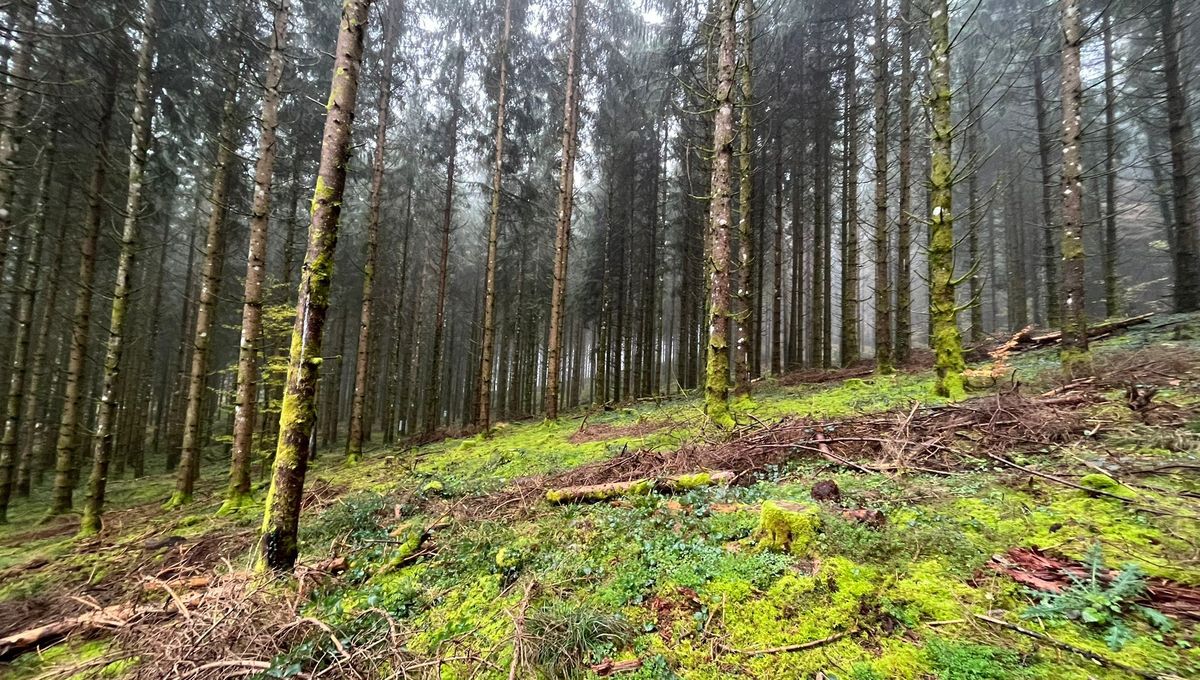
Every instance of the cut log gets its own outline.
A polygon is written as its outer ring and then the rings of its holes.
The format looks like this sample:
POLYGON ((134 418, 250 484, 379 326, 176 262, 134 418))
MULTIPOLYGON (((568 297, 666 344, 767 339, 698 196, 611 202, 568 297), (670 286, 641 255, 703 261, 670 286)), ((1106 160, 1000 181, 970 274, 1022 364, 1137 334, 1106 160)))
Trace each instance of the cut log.
POLYGON ((728 484, 736 477, 735 473, 727 471, 703 472, 657 478, 647 478, 629 481, 551 489, 546 492, 546 499, 551 503, 556 504, 603 501, 622 496, 639 495, 646 495, 653 491, 668 493, 680 492, 702 487, 728 484))
POLYGON ((621 661, 614 661, 610 659, 605 659, 602 663, 591 665, 591 669, 598 677, 605 677, 619 673, 637 671, 643 666, 642 660, 636 659, 621 661))
MULTIPOLYGON (((1123 319, 1111 320, 1093 325, 1088 328, 1088 337, 1093 338, 1109 334, 1115 331, 1148 322, 1150 318, 1154 316, 1153 312, 1123 319)), ((1062 340, 1061 330, 1037 335, 1033 335, 1029 333, 1023 333, 1014 338, 1016 342, 1013 351, 1023 351, 1056 344, 1062 340)))

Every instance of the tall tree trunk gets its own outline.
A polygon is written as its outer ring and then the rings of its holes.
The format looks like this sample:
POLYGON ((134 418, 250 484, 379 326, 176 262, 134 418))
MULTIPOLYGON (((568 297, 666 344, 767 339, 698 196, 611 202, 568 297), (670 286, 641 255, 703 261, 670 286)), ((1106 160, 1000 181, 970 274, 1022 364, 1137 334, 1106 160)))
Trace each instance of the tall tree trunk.
POLYGON ((930 313, 933 325, 931 345, 935 355, 936 393, 945 397, 959 397, 963 394, 962 373, 965 367, 961 338, 957 323, 957 308, 955 294, 953 215, 952 193, 953 171, 952 142, 954 126, 951 113, 951 97, 949 11, 948 0, 934 0, 931 9, 930 29, 932 44, 930 59, 932 139, 931 143, 930 198, 931 207, 929 256, 931 273, 930 313))
POLYGON ((75 482, 75 468, 77 443, 76 434, 80 421, 84 391, 85 368, 90 330, 91 312, 99 233, 106 207, 104 197, 109 159, 108 137, 114 110, 117 67, 114 58, 103 88, 100 116, 97 127, 97 146, 89 186, 83 237, 80 243, 80 258, 77 293, 73 313, 70 350, 64 380, 63 401, 55 449, 55 476, 51 504, 46 518, 66 513, 71 509, 75 482))
POLYGON ((375 280, 378 255, 388 128, 391 99, 394 46, 398 39, 395 33, 396 18, 402 9, 394 1, 386 4, 383 32, 384 50, 377 108, 376 134, 368 212, 366 253, 359 320, 359 333, 355 364, 355 375, 346 452, 348 461, 355 462, 361 458, 365 439, 369 439, 364 424, 367 395, 375 280))
POLYGON ((1038 152, 1042 183, 1043 270, 1046 312, 1046 319, 1050 326, 1056 327, 1060 324, 1061 304, 1059 299, 1058 234, 1052 206, 1053 202, 1054 181, 1050 155, 1052 134, 1049 128, 1046 95, 1044 89, 1042 63, 1039 55, 1035 54, 1032 62, 1034 89, 1035 114, 1038 140, 1038 152))
POLYGON ((888 220, 888 149, 887 142, 888 120, 888 61, 886 0, 875 0, 875 55, 874 130, 875 214, 874 237, 875 339, 876 348, 875 357, 876 370, 881 374, 894 373, 892 338, 892 292, 889 261, 890 231, 888 220))
POLYGON ((1062 197, 1063 315, 1062 338, 1060 353, 1063 369, 1070 376, 1090 371, 1085 299, 1084 252, 1082 239, 1083 223, 1082 140, 1082 90, 1080 68, 1080 50, 1082 42, 1078 0, 1060 0, 1062 39, 1062 98, 1063 120, 1062 134, 1063 172, 1062 197))
POLYGON ((274 0, 273 28, 260 119, 258 156, 255 170, 246 271, 243 288, 243 306, 236 380, 237 384, 229 478, 225 500, 218 512, 226 513, 235 511, 250 502, 250 465, 252 456, 258 392, 258 352, 262 337, 263 285, 265 279, 272 182, 277 151, 278 112, 280 101, 290 7, 290 0, 274 0))
POLYGON ((490 431, 492 419, 492 379, 495 339, 496 268, 503 180, 503 160, 507 106, 508 57, 511 27, 512 0, 504 0, 504 11, 501 37, 496 49, 498 76, 491 195, 489 209, 489 223, 483 309, 480 368, 477 385, 478 395, 478 407, 475 419, 475 427, 484 432, 490 431))
MULTIPOLYGON (((974 78, 969 78, 965 87, 967 99, 966 142, 966 161, 969 165, 967 181, 968 187, 967 233, 968 261, 969 316, 970 320, 969 333, 970 342, 978 344, 984 341, 982 294, 980 225, 984 216, 979 194, 979 182, 982 161, 978 149, 980 118, 979 104, 976 100, 974 78)), ((973 53, 968 62, 968 73, 976 73, 975 58, 973 53)))
POLYGON ((773 286, 771 330, 771 375, 778 377, 783 373, 784 367, 785 327, 783 309, 783 280, 784 218, 784 169, 781 114, 776 112, 774 153, 775 157, 773 216, 775 225, 773 249, 772 274, 773 286))
POLYGON ((738 64, 740 80, 739 160, 738 283, 735 314, 734 381, 734 396, 747 397, 751 390, 751 347, 755 316, 751 302, 754 291, 752 268, 754 264, 754 176, 753 67, 753 28, 754 0, 739 0, 742 15, 741 20, 742 58, 738 64))
POLYGON ((70 222, 71 207, 74 188, 74 184, 68 186, 56 238, 53 242, 53 253, 50 269, 46 277, 46 288, 40 296, 38 330, 33 346, 31 370, 23 419, 27 433, 20 441, 20 451, 15 488, 17 496, 25 497, 29 495, 35 473, 40 481, 43 468, 41 456, 52 411, 45 406, 51 401, 48 397, 58 380, 52 378, 43 395, 42 384, 47 374, 57 377, 57 367, 51 367, 47 360, 50 355, 50 341, 56 327, 55 320, 58 314, 57 304, 62 280, 64 275, 64 256, 67 249, 67 228, 70 222))
POLYGON ((17 300, 16 328, 14 337, 8 388, 4 408, 4 423, 0 443, 0 523, 7 521, 7 510, 17 477, 14 473, 18 460, 18 439, 21 431, 26 382, 30 366, 28 359, 41 261, 41 252, 46 239, 44 235, 57 155, 57 133, 60 116, 56 113, 52 118, 46 145, 42 152, 43 157, 34 216, 25 236, 27 241, 26 256, 15 291, 17 300))
POLYGON ((1104 104, 1105 126, 1104 132, 1105 152, 1105 189, 1103 274, 1106 316, 1111 318, 1120 315, 1122 307, 1122 296, 1119 288, 1118 261, 1117 202, 1117 127, 1116 96, 1111 7, 1106 7, 1103 12, 1104 80, 1104 104))
POLYGON ((142 39, 138 54, 131 121, 131 136, 129 158, 128 183, 120 250, 114 284, 101 394, 92 449, 92 468, 89 481, 89 493, 84 507, 79 533, 82 537, 100 532, 109 464, 112 456, 118 407, 116 390, 120 379, 121 356, 124 348, 126 313, 131 291, 131 277, 135 254, 138 248, 138 229, 142 207, 143 183, 148 155, 154 104, 151 91, 151 70, 154 56, 157 21, 157 0, 145 0, 142 23, 142 39))
POLYGON ((16 42, 7 71, 8 75, 3 94, 5 100, 0 111, 0 282, 4 279, 9 238, 15 212, 13 202, 15 196, 16 176, 14 163, 22 142, 26 122, 24 118, 24 104, 29 92, 29 79, 34 47, 39 36, 36 23, 38 0, 16 0, 10 15, 13 21, 10 35, 16 42))
POLYGON ((899 112, 898 129, 899 143, 897 164, 898 200, 896 269, 896 335, 894 353, 896 363, 903 365, 909 361, 912 341, 911 311, 912 307, 911 256, 912 235, 911 226, 911 195, 912 99, 913 75, 911 49, 911 0, 900 0, 900 50, 901 70, 899 86, 899 112))
POLYGON ((221 116, 220 130, 216 139, 217 148, 211 182, 210 211, 207 222, 201 288, 196 308, 195 323, 191 339, 192 348, 183 425, 183 436, 175 490, 165 507, 172 508, 191 503, 202 455, 201 421, 204 409, 206 387, 208 380, 208 355, 222 276, 224 224, 227 212, 228 191, 234 163, 235 130, 238 122, 236 100, 240 79, 240 64, 234 70, 227 88, 221 116))
POLYGON ((564 106, 564 119, 562 139, 562 163, 560 179, 549 331, 547 350, 546 381, 544 408, 548 420, 556 420, 558 413, 563 318, 565 311, 569 246, 574 197, 574 179, 578 118, 578 63, 584 7, 584 0, 572 0, 570 19, 564 106))
POLYGON ((735 424, 729 407, 729 373, 728 324, 731 316, 729 287, 731 207, 731 177, 733 154, 733 117, 736 43, 735 0, 720 0, 719 28, 720 38, 717 60, 712 170, 709 213, 709 227, 711 234, 709 258, 709 334, 706 368, 705 411, 710 421, 719 427, 729 429, 735 424))
POLYGON ((343 6, 317 182, 313 197, 308 246, 298 297, 296 319, 292 335, 287 384, 280 416, 280 432, 271 485, 266 502, 256 567, 258 571, 290 571, 298 554, 298 521, 313 427, 316 419, 314 396, 321 356, 322 338, 332 279, 334 255, 345 184, 358 82, 370 0, 347 0, 343 6))
POLYGON ((450 236, 453 217, 458 146, 459 127, 462 113, 461 90, 465 58, 465 48, 459 45, 456 60, 455 75, 451 97, 452 112, 448 130, 450 150, 448 159, 438 275, 438 288, 435 306, 435 317, 431 350, 432 365, 422 429, 423 434, 430 434, 437 428, 440 422, 444 334, 445 330, 445 307, 448 279, 450 236))
POLYGON ((848 20, 844 49, 846 62, 845 111, 844 131, 845 149, 843 184, 843 211, 841 222, 843 255, 842 266, 840 360, 842 366, 848 366, 858 361, 860 354, 859 264, 858 177, 860 166, 858 150, 858 108, 856 42, 856 13, 852 10, 848 20))
POLYGON ((1160 0, 1162 46, 1171 164, 1172 203, 1174 218, 1175 246, 1172 251, 1176 254, 1175 308, 1179 313, 1200 310, 1200 238, 1197 234, 1194 197, 1191 188, 1191 171, 1189 165, 1189 146, 1192 140, 1192 132, 1187 110, 1187 98, 1183 88, 1180 60, 1180 34, 1176 24, 1175 0, 1160 0))

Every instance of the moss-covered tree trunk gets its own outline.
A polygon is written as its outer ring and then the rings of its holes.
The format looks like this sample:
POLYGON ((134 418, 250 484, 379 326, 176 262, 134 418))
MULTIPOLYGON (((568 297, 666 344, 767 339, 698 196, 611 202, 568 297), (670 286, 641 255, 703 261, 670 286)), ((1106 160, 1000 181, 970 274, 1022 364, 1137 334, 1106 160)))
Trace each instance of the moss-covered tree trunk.
POLYGON ((899 20, 900 52, 900 77, 898 91, 899 108, 898 117, 897 186, 898 198, 896 270, 895 282, 896 296, 895 338, 894 357, 896 363, 903 364, 909 360, 912 338, 911 312, 912 308, 911 255, 912 237, 911 220, 912 168, 911 156, 912 142, 912 100, 913 76, 911 46, 912 29, 910 24, 912 0, 900 0, 899 20))
POLYGON ((578 61, 584 8, 582 0, 572 0, 569 22, 569 37, 565 90, 562 144, 562 163, 560 175, 549 332, 547 348, 546 385, 544 397, 544 408, 547 420, 555 420, 558 414, 563 319, 565 314, 567 271, 571 225, 574 202, 574 180, 578 118, 578 61))
POLYGON ((258 156, 255 169, 246 270, 243 286, 243 303, 237 372, 233 437, 228 485, 221 512, 231 512, 247 503, 250 497, 250 481, 258 389, 258 352, 262 337, 263 285, 265 279, 272 182, 277 151, 278 116, 291 0, 274 0, 273 24, 266 76, 264 82, 258 146, 258 156))
POLYGON ((773 208, 774 234, 772 254, 772 288, 771 331, 771 360, 770 371, 773 376, 780 376, 784 371, 785 333, 785 325, 783 309, 783 281, 784 217, 784 187, 785 183, 782 122, 778 116, 774 126, 774 187, 773 208))
POLYGON ((955 296, 953 209, 952 193, 953 177, 952 141, 954 130, 951 109, 951 84, 949 16, 948 0, 935 0, 931 5, 930 34, 932 44, 930 56, 930 115, 932 128, 930 178, 930 239, 928 256, 931 273, 930 313, 933 333, 930 343, 935 354, 936 391, 940 396, 959 397, 963 392, 962 373, 965 367, 961 338, 957 323, 957 308, 955 296))
POLYGON ((45 229, 57 154, 57 132, 60 116, 56 114, 52 118, 46 144, 42 151, 42 162, 33 219, 27 227, 25 238, 28 242, 25 258, 15 290, 17 307, 15 332, 12 342, 11 365, 6 399, 4 403, 4 422, 0 442, 0 523, 7 521, 7 511, 12 493, 16 487, 16 471, 20 448, 19 438, 22 430, 26 382, 31 364, 28 360, 34 317, 34 309, 41 264, 41 252, 46 240, 45 229))
POLYGON ((297 535, 302 494, 316 412, 314 399, 321 356, 322 339, 333 273, 333 260, 336 247, 359 78, 370 0, 346 0, 343 6, 316 186, 313 195, 307 252, 299 289, 295 324, 292 333, 287 382, 280 417, 280 432, 263 521, 256 568, 260 571, 289 571, 294 564, 298 551, 297 535))
POLYGON ((355 363, 355 375, 346 452, 347 459, 353 463, 361 459, 366 430, 363 423, 366 416, 369 365, 376 270, 378 257, 380 224, 381 220, 389 114, 391 102, 394 46, 398 38, 395 33, 396 15, 400 0, 391 0, 386 4, 383 31, 383 57, 377 104, 376 134, 372 160, 370 194, 368 201, 367 237, 359 322, 359 332, 355 363))
POLYGON ((480 368, 477 385, 478 395, 478 405, 475 420, 476 428, 484 432, 490 431, 492 415, 492 380, 495 340, 495 311, 497 255, 503 176, 503 157, 507 108, 508 56, 511 28, 512 0, 504 0, 504 13, 500 40, 496 48, 497 69, 498 67, 491 194, 489 208, 487 251, 485 274, 480 368))
POLYGON ((222 111, 209 198, 210 209, 205 230, 204 260, 202 266, 200 291, 196 305, 195 321, 191 339, 192 352, 188 375, 179 466, 177 470, 175 491, 165 506, 169 508, 190 504, 199 472, 203 441, 201 429, 208 378, 208 356, 222 277, 224 229, 231 173, 235 160, 234 138, 239 120, 237 113, 236 100, 241 78, 236 65, 227 88, 222 111))
POLYGON ((88 201, 80 246, 80 256, 76 298, 73 312, 70 349, 63 381, 62 404, 55 447, 55 474, 51 504, 48 510, 47 518, 67 512, 71 509, 73 500, 77 441, 76 437, 83 405, 85 375, 98 242, 100 229, 106 210, 104 197, 109 161, 108 140, 115 102, 115 91, 117 76, 117 61, 113 60, 104 84, 98 125, 95 157, 88 188, 88 201))
POLYGON ((894 372, 892 333, 892 288, 890 278, 890 227, 888 219, 888 77, 887 13, 885 0, 875 0, 874 91, 874 190, 875 216, 874 233, 875 355, 876 371, 884 375, 894 372))
POLYGON ((755 238, 754 211, 754 152, 755 148, 753 110, 754 103, 753 76, 753 30, 754 0, 739 0, 741 12, 741 58, 737 63, 740 86, 738 172, 739 187, 738 196, 738 283, 736 292, 734 366, 734 396, 747 397, 751 390, 751 366, 752 343, 757 342, 757 337, 752 338, 755 319, 752 301, 755 288, 753 277, 755 238))
POLYGON ((734 424, 729 405, 730 380, 729 369, 728 325, 731 315, 730 271, 731 181, 733 154, 733 120, 736 40, 735 0, 721 0, 718 17, 719 43, 716 72, 713 133, 713 152, 709 212, 710 243, 709 248, 709 336, 707 346, 705 394, 705 411, 710 421, 721 428, 731 428, 734 424))
POLYGON ((99 533, 109 467, 113 452, 116 422, 118 414, 117 389, 121 378, 120 369, 125 340, 125 327, 131 287, 131 278, 135 255, 138 248, 138 230, 142 208, 143 183, 148 156, 153 114, 151 72, 154 56, 157 25, 157 0, 145 0, 142 21, 142 37, 139 49, 134 87, 127 191, 118 260, 113 290, 100 400, 92 443, 92 467, 88 484, 88 496, 83 511, 79 533, 84 536, 99 533))
POLYGON ((1062 111, 1063 115, 1062 138, 1063 169, 1062 192, 1062 260, 1063 266, 1061 363, 1066 373, 1074 375, 1090 372, 1085 301, 1084 253, 1082 237, 1083 224, 1082 139, 1082 93, 1080 55, 1082 40, 1078 0, 1060 0, 1062 36, 1062 111))

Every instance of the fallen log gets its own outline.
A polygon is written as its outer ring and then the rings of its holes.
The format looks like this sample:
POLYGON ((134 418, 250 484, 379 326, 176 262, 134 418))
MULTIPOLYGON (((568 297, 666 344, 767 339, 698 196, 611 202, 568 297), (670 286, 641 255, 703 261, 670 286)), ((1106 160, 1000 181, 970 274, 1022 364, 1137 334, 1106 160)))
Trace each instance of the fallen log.
POLYGON ((647 478, 629 481, 559 488, 547 490, 545 496, 547 501, 553 504, 602 501, 626 495, 646 495, 653 491, 669 493, 716 485, 728 484, 736 477, 735 473, 727 471, 704 472, 655 478, 647 478))
POLYGON ((131 604, 116 604, 21 631, 0 639, 0 663, 8 662, 28 652, 54 645, 74 634, 88 634, 125 627, 137 617, 146 614, 176 614, 199 602, 203 593, 194 593, 185 600, 172 599, 164 605, 135 607, 131 604))
MULTIPOLYGON (((1093 325, 1088 328, 1088 337, 1093 338, 1109 334, 1115 331, 1148 322, 1155 314, 1152 312, 1128 318, 1112 320, 1093 325)), ((1038 335, 1032 335, 1028 333, 1023 333, 1014 338, 1016 342, 1013 351, 1023 351, 1056 344, 1062 340, 1062 334, 1061 330, 1038 335)))
POLYGON ((619 673, 637 671, 643 666, 642 660, 636 659, 621 661, 613 661, 610 659, 606 659, 600 663, 592 665, 591 669, 598 677, 605 677, 619 673))

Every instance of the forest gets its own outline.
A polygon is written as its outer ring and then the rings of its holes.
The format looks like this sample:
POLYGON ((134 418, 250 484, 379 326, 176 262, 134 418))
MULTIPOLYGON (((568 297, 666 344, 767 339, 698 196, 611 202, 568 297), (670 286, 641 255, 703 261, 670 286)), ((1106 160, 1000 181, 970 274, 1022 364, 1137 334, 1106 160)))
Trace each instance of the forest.
POLYGON ((0 0, 0 678, 238 678, 1002 680, 1200 678, 1200 221, 1193 103, 1200 107, 1200 4, 1193 0, 0 0))

